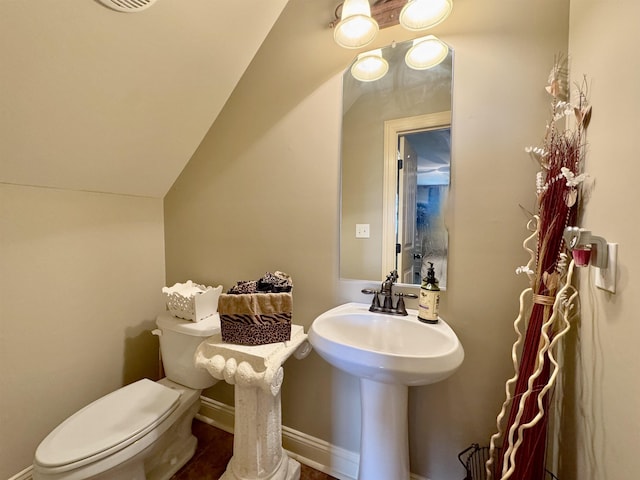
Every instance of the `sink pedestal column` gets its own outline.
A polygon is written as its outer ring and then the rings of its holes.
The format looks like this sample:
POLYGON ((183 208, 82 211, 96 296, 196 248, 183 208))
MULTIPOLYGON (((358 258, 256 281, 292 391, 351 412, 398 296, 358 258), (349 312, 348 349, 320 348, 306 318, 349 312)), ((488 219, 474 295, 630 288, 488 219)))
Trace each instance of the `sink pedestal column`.
POLYGON ((282 448, 281 399, 280 390, 284 376, 283 364, 292 354, 300 360, 310 353, 311 348, 301 326, 292 325, 291 340, 287 342, 255 346, 236 345, 222 342, 220 334, 210 337, 199 346, 195 355, 196 366, 204 367, 213 377, 234 385, 235 401, 234 448, 233 455, 221 480, 300 480, 300 463, 289 458, 282 448))
POLYGON ((409 480, 410 474, 408 440, 408 386, 399 384, 387 384, 361 378, 360 382, 361 400, 361 442, 358 480, 382 479, 409 480))

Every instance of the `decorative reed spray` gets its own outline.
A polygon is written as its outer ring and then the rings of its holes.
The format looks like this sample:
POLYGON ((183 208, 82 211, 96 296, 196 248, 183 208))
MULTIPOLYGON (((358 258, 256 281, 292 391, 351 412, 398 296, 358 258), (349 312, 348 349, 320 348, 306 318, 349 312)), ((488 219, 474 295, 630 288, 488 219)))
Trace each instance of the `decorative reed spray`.
POLYGON ((536 178, 537 212, 527 226, 534 232, 523 244, 531 257, 528 264, 517 269, 516 273, 527 273, 531 286, 523 291, 520 298, 520 313, 513 325, 518 337, 512 349, 514 376, 505 383, 506 399, 497 418, 498 432, 492 436, 490 446, 491 456, 486 466, 488 479, 542 480, 545 475, 546 440, 550 388, 554 385, 559 366, 554 356, 557 343, 569 328, 577 292, 571 285, 574 262, 568 258, 562 235, 566 226, 575 222, 580 204, 581 182, 587 177, 583 172, 585 149, 584 137, 591 115, 591 107, 587 104, 586 81, 578 87, 575 106, 569 103, 567 59, 560 57, 555 59, 546 89, 551 97, 551 115, 542 144, 537 147, 529 147, 525 149, 542 167, 536 178), (522 319, 527 312, 529 317, 524 338, 520 330, 522 319), (527 245, 535 240, 537 244, 534 251, 527 245), (571 118, 575 119, 573 127, 566 126, 571 118), (501 451, 495 446, 501 436, 501 451))

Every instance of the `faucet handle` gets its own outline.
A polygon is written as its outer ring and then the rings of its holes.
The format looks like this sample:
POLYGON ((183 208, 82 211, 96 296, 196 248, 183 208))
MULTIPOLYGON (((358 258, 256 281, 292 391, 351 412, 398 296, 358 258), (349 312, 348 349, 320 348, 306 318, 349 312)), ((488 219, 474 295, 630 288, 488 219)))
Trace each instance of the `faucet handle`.
POLYGON ((408 314, 403 297, 405 296, 401 294, 399 297, 396 307, 396 313, 403 316, 407 316, 408 314))
POLYGON ((386 279, 391 282, 391 284, 395 283, 398 279, 399 277, 397 271, 398 270, 393 270, 387 275, 386 279))
POLYGON ((417 294, 410 293, 396 292, 394 295, 399 297, 396 307, 397 314, 405 316, 408 315, 404 301, 404 298, 418 298, 417 294))
POLYGON ((372 311, 379 311, 382 307, 381 308, 379 297, 377 291, 374 295, 370 309, 372 311))
POLYGON ((373 311, 380 311, 381 309, 380 302, 378 294, 381 292, 379 291, 374 289, 366 288, 361 290, 361 293, 371 295, 373 295, 372 303, 370 309, 368 310, 373 311))
POLYGON ((394 293, 394 295, 399 297, 403 297, 415 299, 419 297, 418 296, 417 294, 409 293, 398 292, 394 293))

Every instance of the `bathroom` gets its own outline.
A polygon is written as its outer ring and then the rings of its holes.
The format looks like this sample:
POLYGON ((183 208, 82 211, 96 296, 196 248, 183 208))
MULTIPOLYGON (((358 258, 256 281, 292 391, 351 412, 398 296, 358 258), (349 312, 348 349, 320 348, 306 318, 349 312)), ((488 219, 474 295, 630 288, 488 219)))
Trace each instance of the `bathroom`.
MULTIPOLYGON (((3 0, 0 4, 0 207, 1 211, 0 426, 0 479, 11 478, 30 466, 36 445, 59 422, 96 398, 140 378, 158 376, 157 339, 149 333, 164 306, 160 288, 187 279, 224 286, 279 268, 295 279, 295 322, 308 328, 318 314, 346 300, 364 301, 357 286, 339 279, 339 243, 341 75, 356 53, 337 47, 327 26, 339 1, 322 0, 273 0, 247 38, 222 27, 234 19, 220 18, 221 2, 161 0, 141 14, 119 15, 92 1, 3 0), (221 62, 235 66, 230 86, 218 71, 221 62)), ((630 184, 640 170, 634 145, 640 64, 637 53, 639 6, 636 0, 482 0, 454 0, 454 14, 432 31, 455 49, 448 277, 440 312, 464 343, 466 359, 457 373, 444 382, 411 390, 409 409, 412 471, 418 479, 453 480, 465 475, 455 455, 473 442, 487 443, 511 372, 510 353, 518 296, 527 281, 513 273, 526 259, 520 245, 526 234, 524 208, 533 209, 535 170, 523 147, 540 141, 549 109, 543 88, 555 54, 569 51, 574 81, 588 75, 593 116, 588 135, 587 170, 596 181, 581 224, 620 244, 618 290, 614 296, 592 288, 588 269, 580 270, 581 320, 567 338, 565 408, 557 450, 559 479, 631 480, 640 469, 640 409, 638 297, 629 267, 640 262, 626 237, 637 238, 640 228, 617 214, 639 204, 638 188, 630 184)), ((359 396, 357 379, 339 373, 315 355, 287 363, 282 394, 284 426, 329 444, 338 451, 357 452, 359 439, 359 396)), ((375 46, 410 39, 416 35, 395 27, 380 31, 375 46)), ((217 402, 233 404, 232 389, 220 383, 204 393, 217 402)))

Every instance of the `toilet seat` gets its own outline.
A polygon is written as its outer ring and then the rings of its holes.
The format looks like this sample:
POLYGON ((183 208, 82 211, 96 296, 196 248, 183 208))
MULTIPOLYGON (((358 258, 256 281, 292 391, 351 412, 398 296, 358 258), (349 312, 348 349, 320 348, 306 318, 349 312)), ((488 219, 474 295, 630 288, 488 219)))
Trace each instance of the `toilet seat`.
POLYGON ((152 430, 163 421, 178 407, 181 392, 144 378, 113 392, 95 401, 67 419, 49 434, 36 449, 35 460, 36 464, 59 471, 80 467, 111 455, 138 440, 152 430), (118 412, 118 424, 113 424, 113 412, 118 412))

